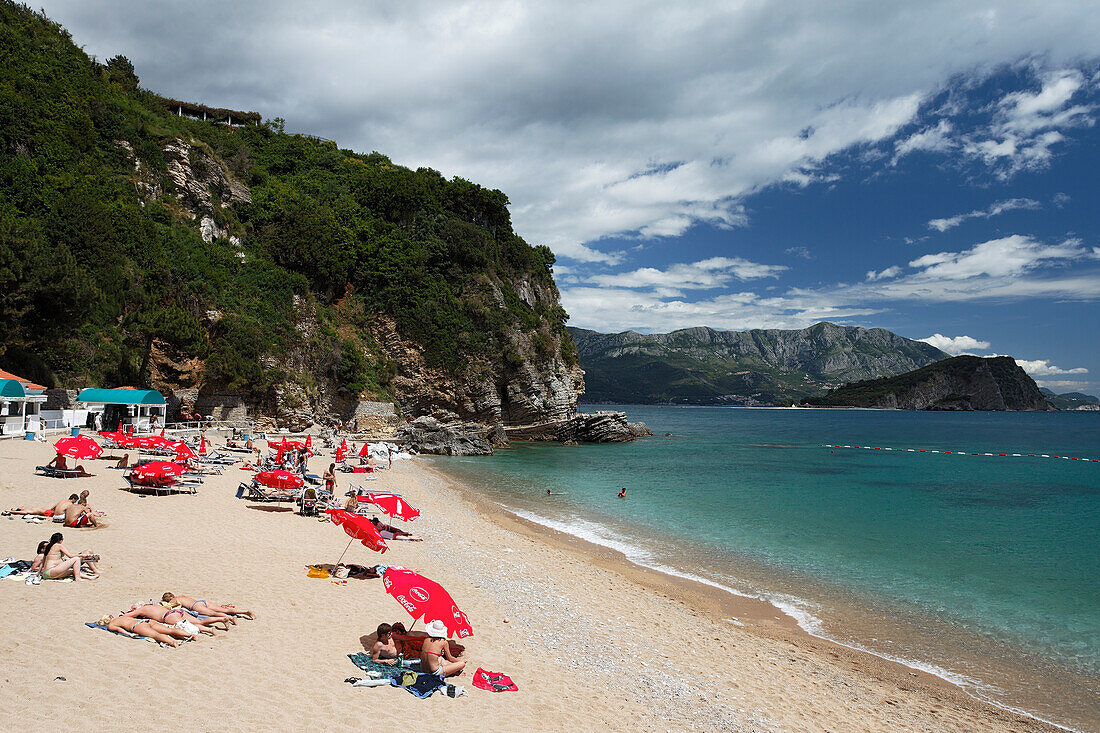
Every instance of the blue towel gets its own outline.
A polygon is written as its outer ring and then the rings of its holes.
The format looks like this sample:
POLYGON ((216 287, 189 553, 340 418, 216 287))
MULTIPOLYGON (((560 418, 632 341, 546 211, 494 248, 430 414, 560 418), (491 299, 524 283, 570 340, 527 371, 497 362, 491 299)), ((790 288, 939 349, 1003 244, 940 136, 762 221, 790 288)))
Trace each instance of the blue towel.
MULTIPOLYGON (((420 699, 429 697, 438 690, 446 687, 446 683, 439 675, 431 673, 418 673, 415 684, 403 687, 420 699)), ((391 678, 391 685, 396 686, 400 686, 398 680, 391 678)))

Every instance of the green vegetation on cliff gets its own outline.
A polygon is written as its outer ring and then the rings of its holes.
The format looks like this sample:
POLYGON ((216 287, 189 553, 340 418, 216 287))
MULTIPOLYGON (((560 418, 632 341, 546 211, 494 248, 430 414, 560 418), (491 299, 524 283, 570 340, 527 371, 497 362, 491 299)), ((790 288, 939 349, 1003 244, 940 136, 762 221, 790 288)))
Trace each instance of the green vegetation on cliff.
POLYGON ((194 378, 259 394, 293 375, 283 359, 293 348, 313 354, 321 372, 344 392, 385 394, 394 368, 369 332, 371 320, 384 315, 404 338, 421 346, 429 365, 457 375, 473 369, 509 368, 509 332, 519 328, 553 355, 575 364, 575 352, 564 328, 565 312, 545 300, 523 303, 510 284, 523 280, 557 296, 551 273, 554 257, 546 246, 530 246, 512 231, 506 195, 459 178, 448 180, 432 169, 404 169, 379 153, 357 154, 328 142, 286 133, 280 120, 234 127, 173 115, 168 101, 141 87, 131 63, 120 55, 101 65, 83 53, 60 26, 24 6, 0 0, 0 323, 0 365, 48 384, 146 384, 159 355, 169 354, 173 364, 197 359, 202 365, 194 378), (181 144, 191 151, 188 174, 209 182, 199 193, 181 183, 169 148, 181 144), (210 218, 217 233, 210 242, 198 235, 200 218, 210 218), (300 326, 305 313, 316 323, 306 334, 300 326))

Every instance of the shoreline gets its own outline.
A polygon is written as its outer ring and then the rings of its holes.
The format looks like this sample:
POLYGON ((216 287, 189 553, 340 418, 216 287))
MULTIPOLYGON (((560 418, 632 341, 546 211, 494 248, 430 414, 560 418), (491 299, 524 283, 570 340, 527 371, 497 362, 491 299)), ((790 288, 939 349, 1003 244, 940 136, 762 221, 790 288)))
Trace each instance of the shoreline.
MULTIPOLYGON (((954 674, 943 669, 941 674, 927 670, 924 663, 893 658, 881 653, 811 632, 786 610, 766 600, 739 592, 703 578, 692 578, 673 569, 653 568, 632 560, 622 551, 527 518, 481 494, 435 465, 422 467, 437 474, 474 506, 483 518, 508 531, 515 532, 565 551, 581 554, 603 570, 616 573, 661 598, 684 604, 695 614, 718 620, 732 619, 745 631, 768 639, 809 648, 820 654, 836 657, 838 651, 844 661, 880 682, 897 685, 902 690, 914 682, 952 698, 957 704, 993 714, 1016 716, 1035 726, 1034 730, 1080 731, 1076 728, 1060 724, 1018 707, 985 698, 945 676, 954 674)), ((746 407, 741 409, 791 409, 746 407)))
MULTIPOLYGON (((31 475, 53 453, 50 445, 0 442, 0 503, 41 505, 76 488, 92 490, 91 504, 107 512, 108 528, 64 531, 70 549, 101 552, 103 576, 94 582, 31 585, 0 579, 0 601, 14 622, 6 633, 5 672, 0 720, 14 730, 55 728, 78 716, 86 730, 114 730, 126 724, 277 730, 295 729, 362 730, 363 711, 376 708, 418 727, 427 722, 448 730, 716 730, 755 733, 791 730, 1037 732, 1058 729, 978 702, 937 678, 808 636, 760 602, 737 605, 724 593, 626 563, 617 553, 530 525, 480 500, 476 491, 421 461, 399 461, 371 482, 339 473, 341 490, 354 481, 380 491, 397 491, 423 513, 408 529, 424 536, 424 542, 394 542, 383 556, 354 545, 344 559, 351 563, 404 565, 445 586, 475 628, 466 645, 467 672, 454 681, 470 690, 466 697, 418 699, 400 690, 353 688, 342 681, 359 673, 345 655, 369 649, 377 623, 410 619, 375 579, 339 585, 306 576, 306 565, 335 561, 348 539, 329 523, 297 516, 287 507, 234 499, 236 484, 250 475, 233 467, 207 480, 194 495, 141 498, 122 490, 121 476, 102 461, 89 462, 94 478, 63 481, 31 475), (85 628, 83 623, 168 590, 258 610, 259 617, 214 638, 162 649, 85 628), (510 674, 520 692, 496 694, 470 688, 476 667, 510 674), (17 703, 59 695, 69 703, 46 706, 17 703), (737 612, 744 627, 727 620, 737 612)), ((4 555, 26 555, 53 526, 2 519, 4 555)), ((315 455, 309 467, 315 471, 330 459, 315 455)))

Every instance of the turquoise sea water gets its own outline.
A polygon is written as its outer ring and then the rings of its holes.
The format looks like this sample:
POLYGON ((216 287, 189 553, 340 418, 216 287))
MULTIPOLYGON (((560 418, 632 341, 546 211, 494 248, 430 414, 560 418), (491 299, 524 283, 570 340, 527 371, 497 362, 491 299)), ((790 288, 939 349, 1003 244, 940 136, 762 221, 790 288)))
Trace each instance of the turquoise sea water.
POLYGON ((1082 730, 1100 729, 1100 463, 1055 458, 970 455, 974 453, 1041 454, 1100 459, 1100 413, 926 413, 850 410, 768 410, 625 406, 631 420, 645 420, 657 436, 619 445, 518 444, 491 457, 439 459, 433 462, 521 516, 620 550, 635 562, 773 601, 813 633, 936 671, 986 699, 1082 730), (915 452, 819 447, 823 444, 891 447, 915 452), (621 486, 627 487, 627 500, 616 498, 621 486))

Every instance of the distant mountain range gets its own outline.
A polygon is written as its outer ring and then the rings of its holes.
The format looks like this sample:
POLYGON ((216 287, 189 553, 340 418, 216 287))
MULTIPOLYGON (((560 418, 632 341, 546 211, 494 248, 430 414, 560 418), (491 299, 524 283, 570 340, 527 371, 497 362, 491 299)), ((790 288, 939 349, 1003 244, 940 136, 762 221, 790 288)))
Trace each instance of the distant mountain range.
POLYGON ((950 357, 927 343, 905 338, 886 330, 844 326, 823 322, 802 330, 779 330, 719 331, 701 326, 662 334, 645 335, 632 331, 608 335, 585 329, 570 328, 585 374, 585 402, 710 404, 725 405, 781 405, 821 395, 846 383, 901 374, 950 357))
POLYGON ((1054 409, 1032 379, 1010 356, 995 357, 959 356, 931 364, 901 375, 849 384, 822 397, 810 398, 809 403, 824 406, 846 406, 914 410, 944 410, 957 411, 980 410, 1035 410, 1042 411, 1054 409))
POLYGON ((1090 405, 1095 406, 1100 405, 1100 398, 1090 395, 1078 392, 1063 393, 1059 395, 1047 388, 1040 388, 1041 391, 1052 405, 1061 410, 1073 410, 1090 405))

